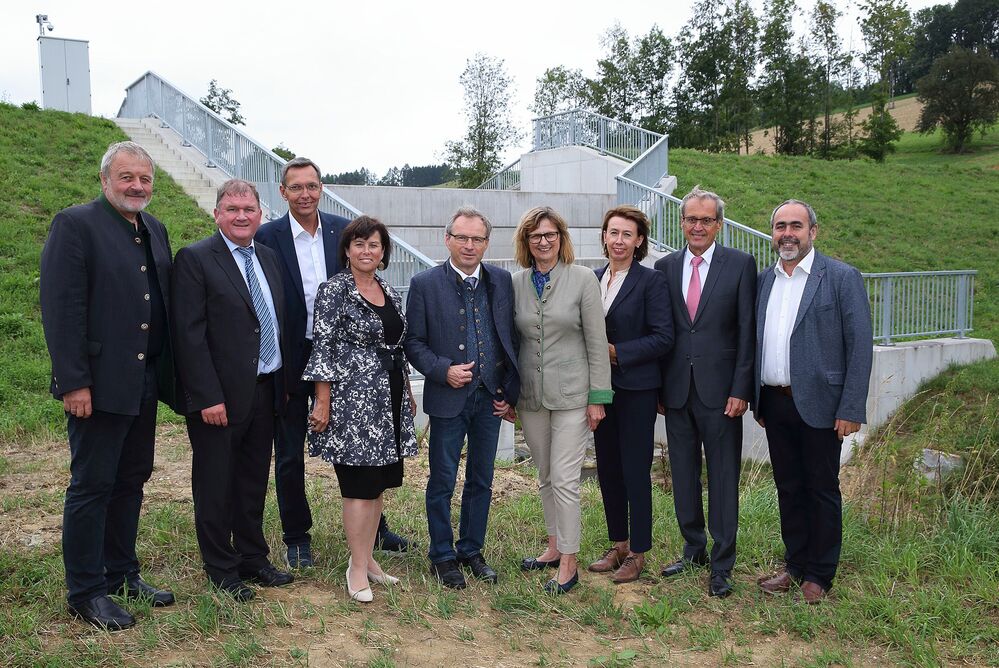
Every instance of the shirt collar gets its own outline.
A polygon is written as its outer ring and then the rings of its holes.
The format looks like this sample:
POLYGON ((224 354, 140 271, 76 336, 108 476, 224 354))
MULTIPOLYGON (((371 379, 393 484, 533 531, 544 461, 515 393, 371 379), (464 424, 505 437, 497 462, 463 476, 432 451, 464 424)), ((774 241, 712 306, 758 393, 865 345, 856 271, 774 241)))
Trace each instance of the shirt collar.
MULTIPOLYGON (((219 230, 218 232, 229 249, 231 253, 235 253, 237 249, 242 247, 236 244, 229 239, 219 230)), ((254 248, 254 255, 255 253, 254 243, 251 238, 250 248, 254 248)))
POLYGON ((463 281, 467 278, 474 278, 479 281, 481 272, 481 261, 476 267, 476 268, 472 274, 466 274, 454 265, 450 258, 448 260, 448 264, 453 271, 457 274, 459 278, 463 281))
POLYGON ((127 219, 112 205, 103 192, 101 192, 99 198, 110 212, 122 223, 128 227, 128 229, 134 233, 135 231, 144 232, 146 229, 141 212, 136 212, 137 226, 127 219))
MULTIPOLYGON (((792 276, 800 268, 806 275, 810 275, 815 255, 814 245, 806 255, 795 267, 792 271, 792 276)), ((790 276, 785 272, 781 261, 779 259, 775 265, 775 273, 779 276, 790 278, 790 276)))
MULTIPOLYGON (((716 242, 712 242, 711 246, 700 256, 705 264, 710 266, 716 246, 716 242)), ((690 250, 689 246, 685 250, 684 261, 685 265, 689 265, 691 260, 695 255, 690 250)))
POLYGON ((321 237, 322 225, 321 217, 320 217, 315 237, 302 227, 293 214, 289 209, 288 213, 289 217, 291 232, 294 239, 304 233, 311 240, 321 237))

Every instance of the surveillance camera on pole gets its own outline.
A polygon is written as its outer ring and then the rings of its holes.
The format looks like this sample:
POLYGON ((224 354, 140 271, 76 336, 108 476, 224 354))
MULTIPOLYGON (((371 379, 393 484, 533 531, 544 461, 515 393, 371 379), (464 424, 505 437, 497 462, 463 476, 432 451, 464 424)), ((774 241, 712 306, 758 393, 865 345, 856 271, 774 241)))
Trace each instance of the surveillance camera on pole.
POLYGON ((39 26, 39 35, 44 36, 46 28, 50 32, 54 31, 54 26, 50 21, 49 23, 48 15, 42 14, 36 14, 36 21, 39 26))

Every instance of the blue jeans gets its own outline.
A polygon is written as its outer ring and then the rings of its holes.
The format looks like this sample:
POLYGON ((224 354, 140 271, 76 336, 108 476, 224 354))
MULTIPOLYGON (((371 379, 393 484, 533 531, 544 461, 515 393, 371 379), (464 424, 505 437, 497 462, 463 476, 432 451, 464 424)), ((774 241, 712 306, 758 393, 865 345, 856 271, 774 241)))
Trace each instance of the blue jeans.
POLYGON ((495 457, 501 418, 493 415, 492 394, 481 386, 468 397, 461 413, 453 418, 430 417, 429 453, 430 473, 426 491, 426 508, 430 537, 429 558, 432 563, 439 563, 459 557, 466 558, 481 553, 484 543, 491 499, 495 457), (450 512, 460 458, 467 435, 468 448, 459 524, 459 540, 455 546, 450 512))

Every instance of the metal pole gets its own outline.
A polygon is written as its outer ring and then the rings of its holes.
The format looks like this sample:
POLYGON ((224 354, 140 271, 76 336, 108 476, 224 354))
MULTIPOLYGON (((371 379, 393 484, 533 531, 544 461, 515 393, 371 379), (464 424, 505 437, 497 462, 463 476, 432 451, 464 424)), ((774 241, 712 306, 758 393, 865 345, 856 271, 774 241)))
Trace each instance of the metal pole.
POLYGON ((882 341, 881 345, 886 346, 892 346, 891 334, 892 330, 892 309, 893 281, 893 277, 884 277, 882 280, 882 317, 881 337, 882 341))
POLYGON ((210 123, 211 119, 207 112, 203 112, 205 127, 207 155, 207 160, 206 167, 212 168, 217 167, 213 160, 214 152, 214 141, 212 129, 210 123))
POLYGON ((966 334, 968 327, 967 318, 968 296, 968 285, 969 283, 967 274, 958 274, 957 315, 957 335, 955 338, 962 339, 967 338, 966 334))

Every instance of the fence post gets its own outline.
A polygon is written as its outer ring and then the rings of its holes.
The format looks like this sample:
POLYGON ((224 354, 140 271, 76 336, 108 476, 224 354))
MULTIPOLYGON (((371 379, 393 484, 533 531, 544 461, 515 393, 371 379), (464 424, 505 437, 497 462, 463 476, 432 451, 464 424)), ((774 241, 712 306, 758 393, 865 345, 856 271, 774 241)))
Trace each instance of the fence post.
POLYGON ((599 132, 598 147, 601 155, 606 155, 606 140, 607 124, 606 119, 600 118, 598 122, 599 132))
POLYGON ((577 115, 576 111, 571 111, 569 117, 569 132, 568 145, 575 145, 577 115))
POLYGON ((206 167, 213 168, 216 166, 213 160, 214 152, 214 139, 210 119, 208 112, 203 112, 205 126, 207 163, 206 162, 206 167))
POLYGON ((879 345, 888 346, 893 346, 892 337, 893 285, 893 277, 890 276, 882 278, 882 324, 880 337, 883 342, 879 345))
POLYGON ((536 151, 541 149, 541 119, 536 119, 533 121, 534 127, 534 139, 533 150, 536 151))
POLYGON ((966 334, 968 327, 967 319, 969 283, 967 274, 958 274, 957 309, 957 335, 955 338, 961 339, 968 338, 966 334))

